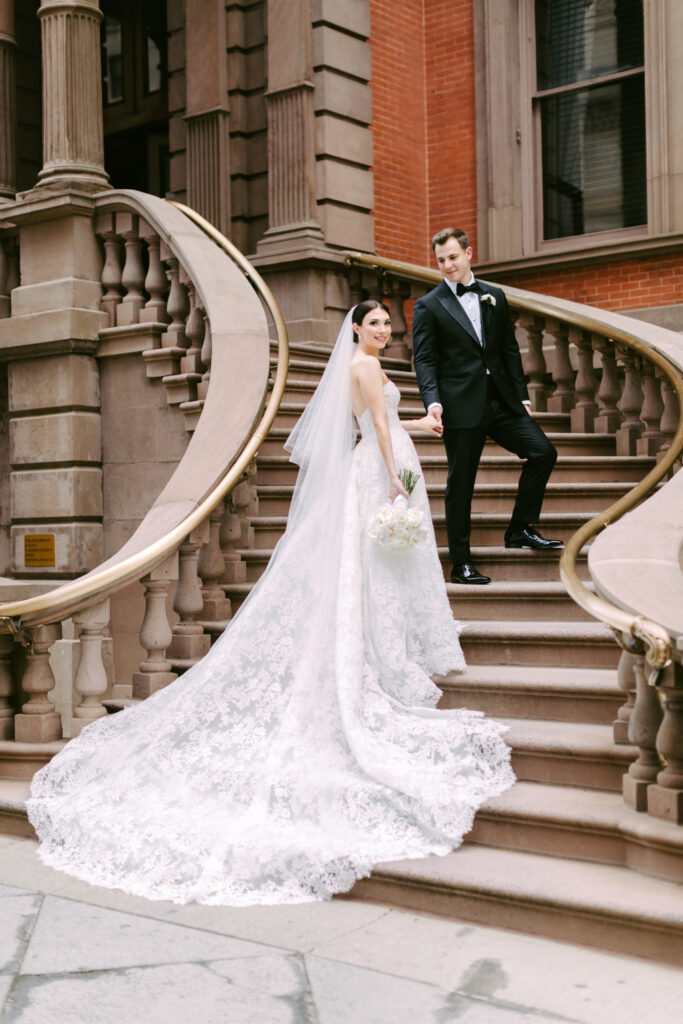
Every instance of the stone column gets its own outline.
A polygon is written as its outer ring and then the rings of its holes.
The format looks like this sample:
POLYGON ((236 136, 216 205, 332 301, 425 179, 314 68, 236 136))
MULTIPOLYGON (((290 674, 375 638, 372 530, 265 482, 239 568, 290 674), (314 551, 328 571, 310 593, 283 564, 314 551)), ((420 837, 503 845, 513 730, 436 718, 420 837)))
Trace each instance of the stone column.
POLYGON ((74 188, 97 191, 107 187, 108 179, 104 165, 100 51, 100 22, 102 17, 98 0, 42 0, 38 15, 41 21, 43 80, 43 168, 39 174, 38 185, 55 189, 74 188))
POLYGON ((258 243, 254 260, 273 290, 287 322, 291 341, 333 342, 349 304, 348 282, 343 261, 343 249, 374 251, 371 109, 370 6, 367 0, 267 0, 268 229, 258 243))
POLYGON ((323 241, 322 229, 316 218, 316 152, 314 132, 314 90, 312 64, 312 33, 310 0, 268 0, 268 78, 267 105, 269 185, 268 190, 269 228, 258 247, 259 255, 318 247, 323 241))
POLYGON ((229 119, 226 49, 225 0, 186 0, 186 74, 187 88, 185 121, 187 126, 187 202, 226 235, 230 235, 230 196, 229 119))
POLYGON ((13 0, 0 0, 0 202, 13 199, 16 192, 16 115, 15 92, 15 74, 14 57, 16 45, 14 34, 14 7, 13 0))

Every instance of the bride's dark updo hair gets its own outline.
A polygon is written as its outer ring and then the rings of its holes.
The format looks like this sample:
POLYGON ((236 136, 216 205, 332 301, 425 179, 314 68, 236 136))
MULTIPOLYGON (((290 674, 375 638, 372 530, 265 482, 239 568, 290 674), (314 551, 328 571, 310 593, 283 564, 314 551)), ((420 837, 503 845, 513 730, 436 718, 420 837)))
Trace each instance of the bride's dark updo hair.
MULTIPOLYGON (((367 299, 355 306, 352 313, 352 324, 360 327, 366 315, 374 309, 382 309, 386 312, 389 313, 383 303, 374 299, 367 299)), ((358 340, 358 334, 353 330, 353 338, 355 344, 358 340)))

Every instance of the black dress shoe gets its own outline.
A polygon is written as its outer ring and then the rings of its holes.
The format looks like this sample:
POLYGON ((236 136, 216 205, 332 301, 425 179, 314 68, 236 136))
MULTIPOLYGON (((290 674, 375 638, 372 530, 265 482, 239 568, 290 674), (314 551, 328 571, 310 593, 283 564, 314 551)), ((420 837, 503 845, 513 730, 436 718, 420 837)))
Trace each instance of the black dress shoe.
POLYGON ((480 573, 472 563, 464 563, 462 564, 454 565, 451 574, 451 582, 456 583, 465 584, 484 585, 491 582, 490 578, 480 573))
POLYGON ((526 547, 543 551, 560 549, 564 546, 562 541, 554 539, 547 539, 543 537, 531 526, 505 534, 505 548, 519 548, 526 547))

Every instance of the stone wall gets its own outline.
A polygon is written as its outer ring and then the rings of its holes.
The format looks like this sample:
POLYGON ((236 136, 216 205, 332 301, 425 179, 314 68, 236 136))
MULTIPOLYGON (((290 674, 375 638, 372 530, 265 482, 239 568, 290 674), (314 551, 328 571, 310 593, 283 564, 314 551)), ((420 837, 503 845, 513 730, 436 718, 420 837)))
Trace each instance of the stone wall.
POLYGON ((10 514, 10 481, 8 391, 7 368, 6 364, 0 364, 0 577, 8 575, 11 561, 10 532, 11 519, 10 514))

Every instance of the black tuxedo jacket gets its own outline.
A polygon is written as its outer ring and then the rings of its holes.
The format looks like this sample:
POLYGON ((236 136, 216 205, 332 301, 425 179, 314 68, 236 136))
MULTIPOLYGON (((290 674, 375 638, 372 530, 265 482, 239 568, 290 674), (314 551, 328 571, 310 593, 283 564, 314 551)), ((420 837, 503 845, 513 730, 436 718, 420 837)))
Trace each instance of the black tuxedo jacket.
POLYGON ((416 375, 425 407, 436 401, 443 406, 443 422, 445 428, 466 428, 478 426, 483 419, 486 396, 488 369, 503 399, 513 413, 527 415, 523 402, 529 398, 519 350, 505 296, 501 289, 480 282, 483 346, 479 342, 471 322, 447 283, 443 280, 436 288, 416 301, 413 322, 413 346, 416 375), (494 302, 483 299, 485 294, 492 295, 494 302))

